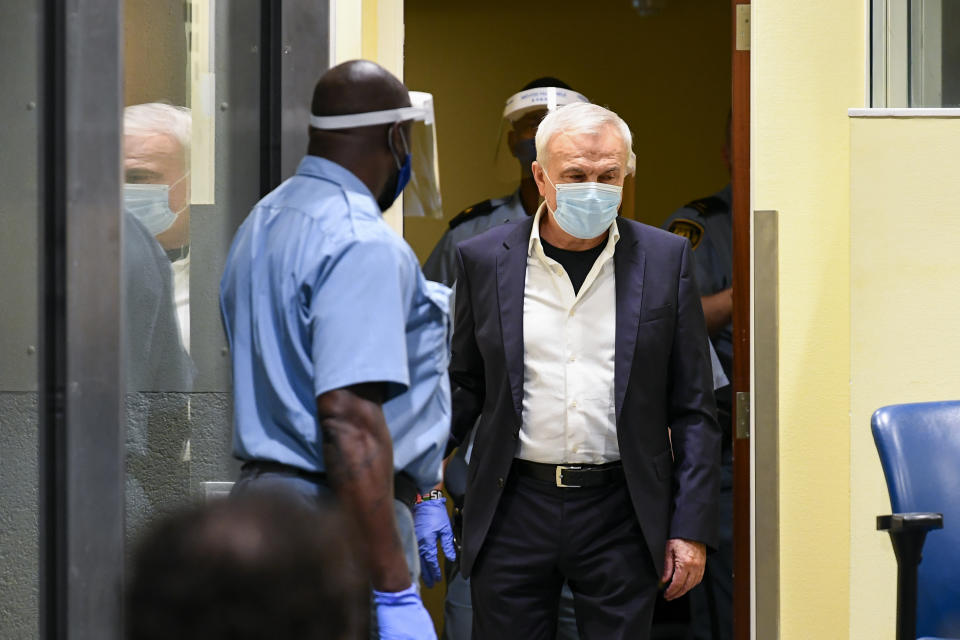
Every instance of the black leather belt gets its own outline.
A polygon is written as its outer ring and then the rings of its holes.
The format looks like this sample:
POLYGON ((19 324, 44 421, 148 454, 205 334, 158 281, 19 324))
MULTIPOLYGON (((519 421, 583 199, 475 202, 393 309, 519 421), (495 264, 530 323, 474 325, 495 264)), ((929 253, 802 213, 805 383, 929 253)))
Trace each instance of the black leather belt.
POLYGON ((540 463, 520 459, 516 459, 513 464, 519 475, 525 476, 563 488, 585 488, 606 486, 622 481, 624 474, 621 463, 617 461, 600 465, 582 464, 563 464, 559 465, 540 463))
MULTIPOLYGON (((246 461, 242 466, 243 471, 254 470, 260 473, 278 473, 298 476, 319 484, 328 485, 327 478, 324 472, 311 471, 290 465, 274 461, 256 460, 246 461)), ((411 476, 403 471, 394 475, 394 497, 405 504, 408 508, 412 508, 416 501, 418 490, 415 482, 411 476)))

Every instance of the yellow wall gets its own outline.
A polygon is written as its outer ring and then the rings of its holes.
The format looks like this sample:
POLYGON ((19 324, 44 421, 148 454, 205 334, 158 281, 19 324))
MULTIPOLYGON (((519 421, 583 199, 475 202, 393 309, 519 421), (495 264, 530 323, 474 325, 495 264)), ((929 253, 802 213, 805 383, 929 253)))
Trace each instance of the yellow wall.
POLYGON ((960 267, 960 228, 955 211, 960 200, 960 158, 960 118, 855 118, 850 121, 851 157, 850 217, 851 281, 851 549, 851 638, 894 638, 896 564, 888 536, 875 531, 875 516, 889 512, 890 507, 880 464, 868 426, 873 410, 887 404, 960 398, 960 347, 953 337, 960 323, 960 300, 957 296, 960 267))
POLYGON ((125 0, 124 5, 124 105, 158 101, 179 105, 187 105, 187 41, 184 27, 185 11, 183 2, 154 2, 146 0, 125 0))
MULTIPOLYGON (((350 60, 362 58, 375 61, 402 79, 403 75, 403 40, 404 36, 403 13, 403 0, 331 0, 331 66, 350 60)), ((396 232, 403 234, 402 197, 383 215, 385 219, 396 232)))
POLYGON ((796 640, 870 637, 849 634, 850 517, 849 266, 849 140, 847 108, 864 106, 865 4, 862 0, 809 0, 805 2, 754 0, 752 15, 752 208, 779 210, 779 309, 780 621, 782 638, 796 640))
MULTIPOLYGON (((504 101, 535 77, 556 75, 594 101, 616 110, 632 127, 638 159, 637 218, 658 226, 673 210, 696 197, 708 195, 722 187, 728 179, 720 155, 730 98, 730 3, 716 0, 671 0, 659 16, 641 18, 627 0, 589 3, 565 0, 543 3, 490 0, 481 3, 419 0, 406 2, 405 80, 409 88, 433 92, 436 100, 440 166, 445 215, 447 220, 471 204, 515 191, 519 181, 519 166, 502 144, 497 163, 494 157, 504 101)), ((404 234, 421 259, 425 259, 447 226, 445 221, 407 217, 404 234)))

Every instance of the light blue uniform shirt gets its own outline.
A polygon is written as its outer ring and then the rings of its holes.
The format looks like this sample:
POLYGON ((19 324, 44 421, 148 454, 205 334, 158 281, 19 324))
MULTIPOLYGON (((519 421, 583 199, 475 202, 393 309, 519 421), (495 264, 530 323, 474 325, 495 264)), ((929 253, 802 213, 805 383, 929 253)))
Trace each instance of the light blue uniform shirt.
POLYGON ((221 310, 233 360, 234 402, 234 454, 240 459, 275 461, 311 471, 324 471, 322 440, 317 421, 316 397, 328 391, 368 382, 386 382, 387 396, 384 412, 394 443, 394 471, 407 471, 423 490, 439 482, 443 451, 449 434, 450 400, 446 367, 449 355, 448 288, 425 281, 412 249, 385 223, 373 195, 357 177, 341 166, 323 158, 306 155, 295 174, 257 204, 234 236, 220 288, 221 310))

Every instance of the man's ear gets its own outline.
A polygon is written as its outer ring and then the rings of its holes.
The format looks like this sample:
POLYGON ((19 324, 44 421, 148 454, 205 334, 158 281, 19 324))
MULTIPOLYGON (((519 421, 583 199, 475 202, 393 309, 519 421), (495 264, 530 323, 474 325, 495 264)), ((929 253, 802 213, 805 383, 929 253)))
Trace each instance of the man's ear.
POLYGON ((404 143, 400 132, 401 130, 402 122, 395 122, 390 126, 389 133, 389 138, 392 146, 391 150, 393 155, 402 159, 405 152, 403 151, 404 143))
POLYGON ((544 174, 545 171, 538 161, 534 161, 532 164, 532 171, 533 177, 537 185, 541 197, 546 197, 546 180, 544 174))

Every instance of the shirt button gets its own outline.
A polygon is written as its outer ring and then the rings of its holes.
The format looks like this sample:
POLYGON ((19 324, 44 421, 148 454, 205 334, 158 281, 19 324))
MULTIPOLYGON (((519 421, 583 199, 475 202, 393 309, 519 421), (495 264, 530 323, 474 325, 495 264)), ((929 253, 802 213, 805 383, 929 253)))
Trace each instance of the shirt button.
POLYGON ((503 478, 501 477, 502 478, 498 478, 497 483, 499 488, 503 488, 505 483, 503 478))
POLYGON ((575 362, 576 358, 575 356, 570 356, 568 362, 572 363, 575 362))
POLYGON ((575 401, 573 401, 570 406, 575 409, 577 406, 577 402, 575 401))

